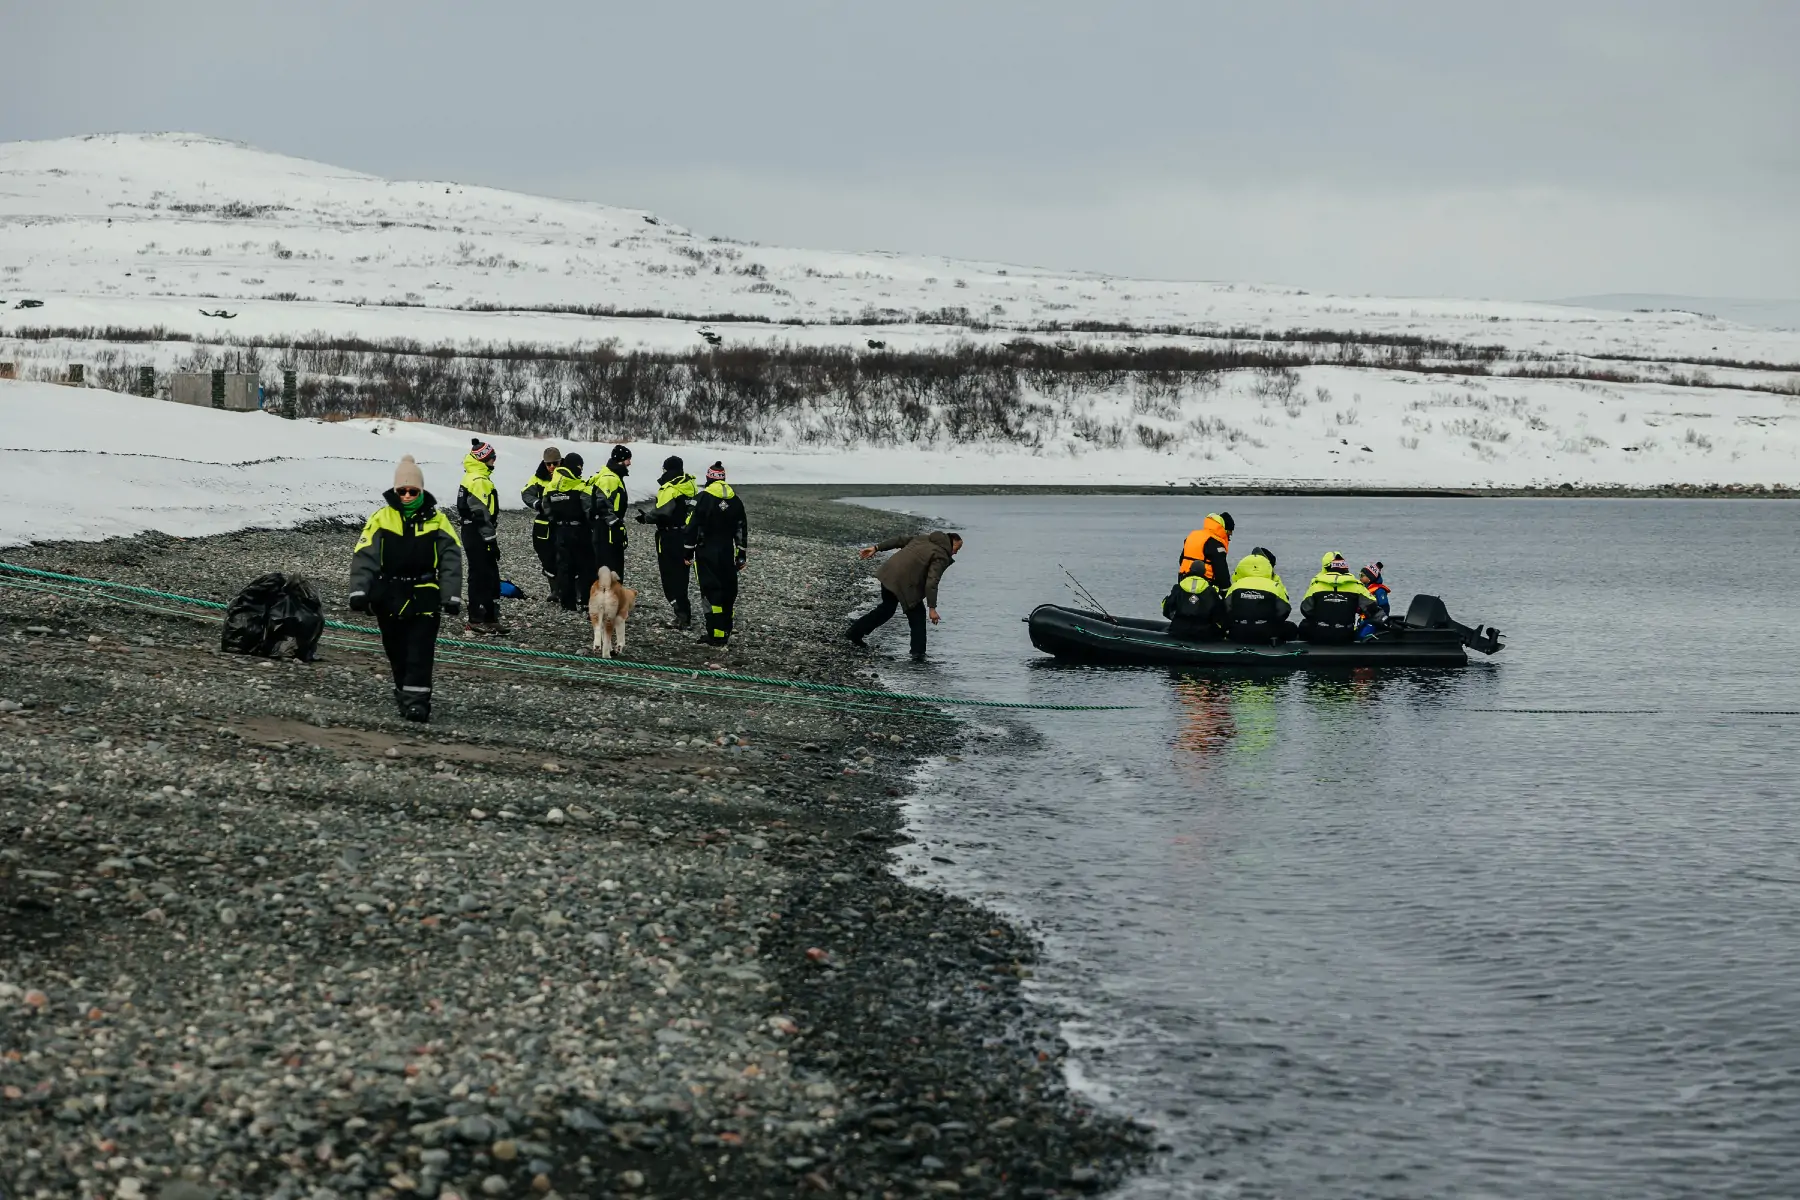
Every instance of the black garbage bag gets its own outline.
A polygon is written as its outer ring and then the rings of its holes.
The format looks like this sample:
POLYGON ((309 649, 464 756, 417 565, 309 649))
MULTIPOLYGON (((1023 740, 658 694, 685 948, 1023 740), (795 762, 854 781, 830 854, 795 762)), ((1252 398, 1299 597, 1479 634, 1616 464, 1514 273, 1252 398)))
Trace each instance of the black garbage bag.
POLYGON ((302 661, 312 661, 325 624, 322 605, 316 590, 302 576, 277 573, 266 574, 250 582, 228 606, 221 643, 223 651, 269 657, 293 655, 302 661))

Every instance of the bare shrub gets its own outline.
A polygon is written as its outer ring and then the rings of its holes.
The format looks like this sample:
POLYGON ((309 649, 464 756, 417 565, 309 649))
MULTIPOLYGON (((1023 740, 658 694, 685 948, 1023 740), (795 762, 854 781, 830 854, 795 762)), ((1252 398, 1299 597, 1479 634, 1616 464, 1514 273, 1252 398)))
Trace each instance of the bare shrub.
POLYGON ((1103 424, 1088 415, 1075 418, 1072 424, 1073 436, 1098 448, 1115 449, 1123 445, 1124 438, 1124 428, 1117 422, 1103 424))
POLYGON ((1445 421, 1443 427, 1445 432, 1453 436, 1465 437, 1475 443, 1504 443, 1510 440, 1512 432, 1491 421, 1473 417, 1463 417, 1445 421))
POLYGON ((1684 444, 1692 446, 1709 453, 1714 445, 1710 438, 1689 426, 1685 432, 1683 440, 1684 444))
POLYGON ((1163 451, 1175 442, 1175 435, 1165 430, 1140 423, 1136 425, 1135 430, 1138 441, 1146 448, 1153 451, 1163 451))
POLYGON ((1307 402, 1300 392, 1300 376, 1298 372, 1285 366, 1267 366, 1256 370, 1251 384, 1251 394, 1266 404, 1272 402, 1287 408, 1303 408, 1307 402))

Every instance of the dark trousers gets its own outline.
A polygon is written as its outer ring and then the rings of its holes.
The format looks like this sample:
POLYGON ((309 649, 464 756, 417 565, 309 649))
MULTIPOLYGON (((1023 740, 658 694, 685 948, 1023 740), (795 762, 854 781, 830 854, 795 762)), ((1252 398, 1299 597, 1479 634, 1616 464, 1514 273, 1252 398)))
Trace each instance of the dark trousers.
POLYGON ((539 560, 542 572, 546 579, 553 581, 555 576, 555 554, 551 528, 547 522, 533 522, 533 546, 539 560))
POLYGON ((738 589, 737 571, 734 557, 708 555, 703 547, 696 552, 695 563, 696 580, 705 606, 709 641, 722 645, 727 642, 734 628, 734 610, 738 589))
MULTIPOLYGON (((848 631, 850 638, 860 640, 892 618, 899 607, 899 599, 896 594, 883 587, 880 600, 874 608, 855 620, 848 631)), ((914 657, 923 657, 926 651, 927 637, 927 607, 922 602, 904 610, 910 627, 911 643, 911 652, 914 657)))
POLYGON ((396 699, 403 712, 410 708, 419 711, 429 712, 435 648, 441 620, 438 613, 418 616, 376 616, 383 646, 393 674, 396 699))
POLYGON ((463 554, 467 566, 466 609, 470 622, 495 622, 498 618, 498 602, 500 594, 500 576, 497 543, 476 536, 464 541, 463 554))
POLYGON ((1320 644, 1342 644, 1354 641, 1355 633, 1354 627, 1321 625, 1304 620, 1298 626, 1297 633, 1300 640, 1320 644))
POLYGON ((591 586, 598 574, 590 531, 585 525, 554 525, 552 538, 555 548, 555 569, 557 597, 563 608, 573 610, 585 607, 591 586))
POLYGON ((624 580, 626 552, 626 543, 622 533, 616 535, 617 541, 609 541, 605 532, 596 537, 596 575, 599 567, 610 567, 619 579, 624 580))
POLYGON ((676 623, 685 627, 692 619, 689 590, 687 555, 682 532, 678 529, 665 529, 659 527, 656 534, 657 557, 661 582, 665 597, 672 607, 676 623))

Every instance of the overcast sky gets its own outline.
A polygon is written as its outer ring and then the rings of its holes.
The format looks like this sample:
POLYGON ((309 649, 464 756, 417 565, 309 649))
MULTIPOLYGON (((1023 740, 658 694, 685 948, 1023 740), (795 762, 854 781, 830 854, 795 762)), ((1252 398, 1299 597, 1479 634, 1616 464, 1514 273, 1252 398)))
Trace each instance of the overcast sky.
POLYGON ((1148 276, 1278 282, 1325 290, 1546 298, 1617 290, 1793 298, 1800 286, 1800 0, 1507 0, 1359 3, 1354 0, 833 2, 514 0, 502 3, 0 0, 7 60, 0 77, 0 141, 116 130, 189 130, 394 177, 444 178, 649 208, 705 233, 824 248, 911 250, 1148 276))

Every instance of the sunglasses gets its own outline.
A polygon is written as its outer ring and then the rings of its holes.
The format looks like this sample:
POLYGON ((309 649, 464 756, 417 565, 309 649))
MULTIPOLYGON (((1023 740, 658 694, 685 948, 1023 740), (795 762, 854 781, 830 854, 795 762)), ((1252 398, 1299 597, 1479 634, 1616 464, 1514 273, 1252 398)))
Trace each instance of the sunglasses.
POLYGON ((417 496, 421 493, 421 489, 412 487, 396 487, 395 490, 396 495, 402 497, 410 497, 417 496))

